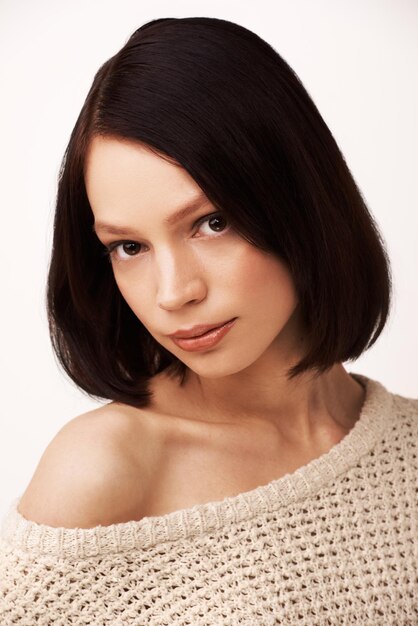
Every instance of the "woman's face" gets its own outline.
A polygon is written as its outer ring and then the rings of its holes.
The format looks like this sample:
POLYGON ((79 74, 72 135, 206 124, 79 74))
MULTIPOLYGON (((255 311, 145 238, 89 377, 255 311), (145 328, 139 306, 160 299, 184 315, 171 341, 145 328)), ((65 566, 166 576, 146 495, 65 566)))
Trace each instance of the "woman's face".
POLYGON ((242 238, 207 199, 200 188, 186 170, 159 157, 142 144, 128 140, 96 136, 91 141, 86 158, 85 181, 88 198, 94 215, 96 235, 104 245, 112 248, 110 256, 115 279, 122 295, 136 316, 158 342, 200 376, 215 378, 235 373, 256 364, 265 355, 287 362, 292 353, 296 325, 290 323, 298 302, 291 276, 285 266, 278 258, 255 247, 242 238), (179 348, 167 334, 199 324, 217 324, 237 317, 234 325, 218 344, 206 349, 192 352, 179 348), (201 197, 194 211, 171 223, 167 220, 197 196, 201 197))

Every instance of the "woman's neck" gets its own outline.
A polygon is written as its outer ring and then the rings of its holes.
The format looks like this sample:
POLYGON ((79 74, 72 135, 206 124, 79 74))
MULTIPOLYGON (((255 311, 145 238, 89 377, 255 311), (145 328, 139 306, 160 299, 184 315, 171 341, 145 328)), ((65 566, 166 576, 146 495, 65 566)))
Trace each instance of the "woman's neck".
POLYGON ((361 384, 349 375, 341 364, 335 364, 331 369, 315 378, 306 376, 288 381, 284 376, 276 377, 271 373, 260 380, 246 376, 244 372, 221 379, 203 379, 190 371, 183 387, 163 373, 156 377, 151 387, 154 394, 153 408, 157 411, 191 420, 248 427, 257 432, 264 426, 273 430, 285 444, 308 448, 312 445, 317 445, 320 439, 337 441, 351 430, 358 418, 364 401, 365 391, 361 384))

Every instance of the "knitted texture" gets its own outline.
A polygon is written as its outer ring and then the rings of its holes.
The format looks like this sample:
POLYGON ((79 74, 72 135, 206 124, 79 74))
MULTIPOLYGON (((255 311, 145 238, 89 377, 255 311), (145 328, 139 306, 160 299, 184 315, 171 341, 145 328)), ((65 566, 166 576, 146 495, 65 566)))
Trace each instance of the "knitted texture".
POLYGON ((418 625, 417 477, 418 401, 391 393, 382 384, 359 374, 350 374, 366 386, 366 395, 359 419, 347 435, 329 451, 294 472, 248 492, 155 517, 87 529, 54 528, 27 520, 18 511, 19 498, 14 500, 2 523, 0 538, 0 625, 41 626, 268 626, 272 625, 305 626, 409 626, 418 625))

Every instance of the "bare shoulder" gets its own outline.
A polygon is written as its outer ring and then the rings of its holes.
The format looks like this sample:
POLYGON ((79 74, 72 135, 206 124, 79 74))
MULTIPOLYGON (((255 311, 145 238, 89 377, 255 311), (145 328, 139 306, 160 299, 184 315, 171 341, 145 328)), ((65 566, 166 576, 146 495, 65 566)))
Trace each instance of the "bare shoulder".
POLYGON ((25 518, 38 523, 56 527, 77 528, 89 528, 99 525, 107 525, 140 518, 141 504, 146 495, 158 452, 157 440, 148 411, 111 403, 78 416, 66 423, 50 442, 43 453, 30 482, 19 503, 18 510, 25 518))

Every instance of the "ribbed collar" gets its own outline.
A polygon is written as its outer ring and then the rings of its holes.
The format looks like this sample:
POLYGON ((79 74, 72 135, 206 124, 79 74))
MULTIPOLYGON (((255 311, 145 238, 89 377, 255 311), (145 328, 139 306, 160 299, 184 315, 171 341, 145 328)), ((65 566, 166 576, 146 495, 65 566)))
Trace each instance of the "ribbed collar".
POLYGON ((147 548, 163 542, 174 541, 217 530, 230 524, 281 508, 316 493, 325 485, 354 466, 358 459, 368 452, 382 435, 383 430, 393 421, 393 395, 380 383, 356 372, 349 374, 366 387, 366 394, 359 418, 346 436, 326 453, 293 472, 254 489, 222 500, 197 505, 160 516, 143 518, 139 520, 85 529, 56 528, 27 520, 17 510, 20 497, 15 499, 3 520, 0 536, 18 548, 41 554, 78 558, 115 553, 147 548))

